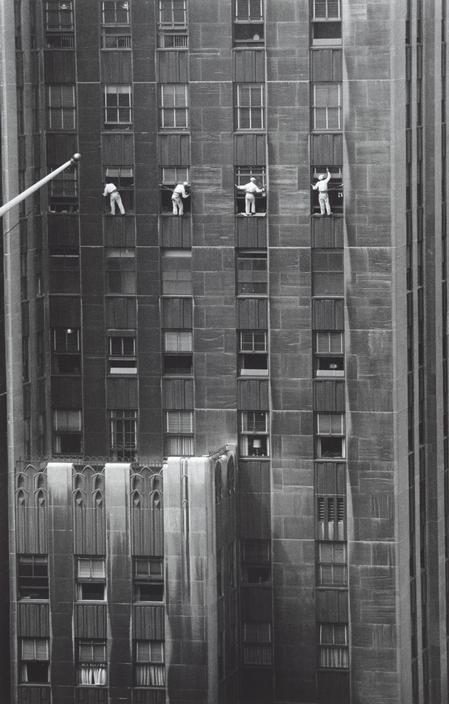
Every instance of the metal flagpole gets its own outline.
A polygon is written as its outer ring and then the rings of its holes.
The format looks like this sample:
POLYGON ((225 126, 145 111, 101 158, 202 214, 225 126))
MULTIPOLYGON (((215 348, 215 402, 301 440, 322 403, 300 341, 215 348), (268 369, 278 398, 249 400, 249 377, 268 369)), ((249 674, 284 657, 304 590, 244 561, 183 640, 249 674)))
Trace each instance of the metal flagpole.
POLYGON ((48 174, 43 178, 28 188, 0 207, 0 217, 4 215, 8 211, 44 185, 70 166, 75 165, 80 160, 81 156, 79 153, 75 153, 72 158, 48 174))

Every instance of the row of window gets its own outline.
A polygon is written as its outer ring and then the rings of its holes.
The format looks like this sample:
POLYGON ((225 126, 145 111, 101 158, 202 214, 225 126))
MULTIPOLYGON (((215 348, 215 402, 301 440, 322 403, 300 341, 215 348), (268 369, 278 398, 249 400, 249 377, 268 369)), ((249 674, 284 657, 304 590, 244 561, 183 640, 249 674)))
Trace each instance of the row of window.
MULTIPOLYGON (((126 49, 131 47, 130 18, 131 3, 123 0, 103 0, 100 5, 102 32, 102 49, 126 49)), ((158 7, 159 47, 168 48, 186 48, 188 42, 187 31, 187 0, 159 0, 158 7)), ((257 45, 264 42, 264 25, 263 0, 233 0, 234 44, 246 44, 257 45)), ((47 46, 51 48, 73 48, 73 34, 74 26, 73 1, 48 0, 45 4, 45 19, 47 46)), ((341 0, 312 0, 311 7, 312 31, 312 43, 318 45, 333 45, 341 43, 341 0)))
MULTIPOLYGON (((76 681, 78 685, 97 686, 104 686, 108 684, 108 668, 107 641, 100 639, 76 639, 76 681)), ((165 687, 164 641, 159 640, 135 640, 134 645, 134 686, 139 687, 165 687)), ((21 684, 45 684, 50 682, 50 663, 49 638, 20 638, 19 643, 20 662, 19 667, 19 676, 21 684)))
MULTIPOLYGON (((331 131, 340 130, 342 126, 342 92, 340 83, 324 83, 312 83, 312 130, 331 131)), ((247 83, 234 85, 235 130, 253 130, 264 129, 265 125, 264 113, 265 109, 265 86, 261 83, 247 83)), ((53 84, 47 86, 47 128, 51 130, 76 130, 76 92, 75 85, 65 84, 53 84)), ((164 84, 159 86, 159 124, 162 129, 186 129, 189 125, 188 84, 164 84)), ((103 105, 104 129, 128 129, 132 126, 133 116, 132 86, 123 84, 104 86, 103 105)))

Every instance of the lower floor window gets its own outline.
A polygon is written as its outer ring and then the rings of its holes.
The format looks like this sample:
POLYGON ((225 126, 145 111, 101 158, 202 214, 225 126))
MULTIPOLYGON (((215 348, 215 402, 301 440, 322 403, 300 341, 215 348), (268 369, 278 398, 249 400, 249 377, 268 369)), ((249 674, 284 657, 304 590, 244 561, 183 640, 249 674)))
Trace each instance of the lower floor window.
POLYGON ((136 641, 135 656, 135 682, 136 686, 151 687, 163 687, 165 683, 164 646, 163 641, 157 640, 141 640, 136 641))
POLYGON ((320 651, 320 667, 327 669, 347 669, 349 665, 348 638, 348 624, 341 624, 323 623, 319 625, 320 651))
POLYGON ((53 411, 54 448, 55 454, 69 455, 80 454, 82 450, 82 437, 81 410, 69 410, 59 409, 53 411))
POLYGON ((271 665, 272 661, 271 644, 271 624, 268 622, 243 622, 243 663, 246 665, 271 665))
POLYGON ((77 680, 80 685, 98 685, 102 686, 107 684, 107 672, 106 641, 92 639, 90 640, 78 640, 77 680))
POLYGON ((49 641, 45 638, 22 638, 20 642, 20 682, 27 683, 40 684, 49 682, 49 641))
POLYGON ((110 411, 110 431, 111 453, 116 460, 135 461, 137 449, 137 410, 129 409, 115 410, 110 411))

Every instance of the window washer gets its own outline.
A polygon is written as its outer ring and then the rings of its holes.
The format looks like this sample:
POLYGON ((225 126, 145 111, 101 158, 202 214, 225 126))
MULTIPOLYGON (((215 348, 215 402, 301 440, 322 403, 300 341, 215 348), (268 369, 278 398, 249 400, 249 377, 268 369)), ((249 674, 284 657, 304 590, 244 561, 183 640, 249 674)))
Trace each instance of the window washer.
POLYGON ((255 215, 256 211, 255 202, 255 194, 265 193, 265 188, 260 188, 257 186, 255 177, 251 177, 249 182, 241 186, 234 184, 237 189, 245 191, 245 216, 255 215))
POLYGON ((182 182, 184 183, 177 184, 173 192, 172 197, 173 215, 183 215, 184 211, 183 199, 188 198, 190 194, 185 190, 189 185, 187 181, 182 182))
POLYGON ((331 174, 328 168, 327 170, 327 176, 324 174, 320 174, 316 183, 311 185, 313 190, 318 190, 318 198, 320 209, 320 215, 330 215, 332 214, 328 192, 328 184, 331 178, 331 174))
POLYGON ((108 194, 110 198, 110 204, 111 214, 115 216, 116 210, 117 205, 122 216, 125 214, 125 211, 120 194, 115 184, 111 182, 105 184, 105 188, 103 194, 105 198, 108 194))

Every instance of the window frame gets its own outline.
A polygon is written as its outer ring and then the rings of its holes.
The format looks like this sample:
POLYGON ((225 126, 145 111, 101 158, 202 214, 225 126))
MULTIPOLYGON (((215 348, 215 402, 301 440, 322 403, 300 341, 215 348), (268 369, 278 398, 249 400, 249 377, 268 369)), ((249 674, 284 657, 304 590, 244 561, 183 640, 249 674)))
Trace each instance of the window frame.
POLYGON ((23 601, 49 601, 49 584, 48 561, 48 555, 34 554, 17 554, 17 586, 18 600, 23 601), (36 574, 38 565, 45 567, 45 575, 36 574), (30 568, 31 574, 24 574, 24 567, 30 568), (37 596, 33 596, 32 593, 37 593, 37 596))
POLYGON ((348 624, 342 623, 319 623, 319 668, 328 670, 330 669, 347 670, 349 667, 349 641, 348 624), (331 662, 335 656, 336 664, 331 662))
POLYGON ((158 27, 165 29, 176 29, 187 28, 188 17, 187 10, 187 0, 159 0, 158 5, 158 27), (176 11, 175 6, 175 2, 182 3, 182 7, 180 11, 183 13, 183 19, 180 21, 176 21, 175 16, 176 11), (169 11, 171 15, 171 20, 165 22, 162 18, 162 13, 169 11))
POLYGON ((70 456, 82 454, 82 430, 83 426, 82 419, 82 413, 81 409, 52 409, 52 423, 53 445, 55 454, 59 455, 70 456), (79 449, 76 451, 65 452, 60 441, 64 439, 69 440, 79 439, 79 449), (76 414, 77 423, 73 422, 75 419, 76 414), (65 419, 63 414, 65 414, 65 419))
POLYGON ((76 566, 76 597, 78 602, 105 602, 107 597, 106 588, 106 564, 105 557, 94 556, 90 556, 75 556, 76 566), (88 596, 88 592, 84 590, 84 586, 95 585, 100 589, 102 586, 102 597, 93 597, 88 596), (88 566, 87 574, 83 574, 81 570, 82 565, 88 566), (95 570, 94 563, 98 563, 99 570, 95 570))
POLYGON ((130 130, 133 124, 133 93, 131 84, 117 84, 105 84, 103 92, 103 103, 104 129, 109 130, 130 130), (127 96, 128 100, 126 105, 120 105, 120 100, 119 96, 127 96), (116 99, 115 104, 111 104, 108 100, 114 95, 116 99))
POLYGON ((240 411, 239 426, 239 447, 241 456, 247 458, 256 458, 258 459, 270 457, 269 426, 269 411, 263 410, 244 410, 240 411), (259 420, 264 420, 264 426, 262 430, 258 425, 258 418, 255 416, 259 416, 259 420), (252 422, 247 422, 252 419, 252 422))
POLYGON ((342 130, 342 113, 343 109, 342 96, 342 83, 335 81, 321 81, 312 83, 312 98, 311 102, 312 112, 312 129, 316 132, 338 132, 342 130), (337 89, 337 105, 330 104, 317 105, 317 91, 325 87, 328 89, 328 94, 331 89, 337 89), (324 117, 324 124, 317 125, 318 110, 324 117), (337 118, 337 124, 331 124, 330 116, 334 113, 329 112, 334 111, 337 118))
POLYGON ((185 130, 189 129, 189 85, 186 83, 164 83, 159 85, 159 125, 161 130, 185 130), (178 98, 182 98, 182 103, 178 103, 178 98), (167 119, 169 115, 173 116, 171 120, 167 119), (181 95, 181 87, 184 91, 181 95), (170 97, 170 91, 173 93, 170 97))
MULTIPOLYGON (((346 454, 345 439, 346 430, 345 423, 345 413, 335 413, 319 412, 315 414, 316 440, 316 458, 322 460, 329 460, 344 459, 346 454), (325 451, 326 439, 340 441, 341 454, 336 454, 330 450, 325 451)), ((331 442, 327 444, 331 447, 331 442)))
POLYGON ((123 26, 130 26, 131 19, 130 14, 130 2, 121 0, 102 0, 100 8, 101 18, 101 24, 105 26, 114 26, 118 25, 123 26), (127 15, 126 20, 118 19, 118 14, 117 7, 119 4, 128 6, 122 9, 126 10, 127 15), (113 11, 114 17, 113 21, 107 21, 106 16, 106 5, 112 6, 113 4, 114 8, 113 11))
POLYGON ((164 297, 173 296, 178 298, 192 296, 193 292, 192 267, 192 255, 191 250, 183 249, 173 249, 162 250, 161 255, 161 289, 164 297), (176 266, 176 260, 179 262, 188 262, 187 266, 176 266))
POLYGON ((238 131, 252 131, 265 130, 265 83, 249 82, 247 83, 235 83, 235 129, 238 131), (254 102, 253 97, 258 91, 259 102, 254 102))
POLYGON ((164 688, 166 684, 165 657, 165 644, 163 640, 155 639, 136 639, 134 642, 134 683, 136 687, 164 688), (146 675, 144 669, 146 665, 148 668, 146 675), (139 651, 148 649, 148 653, 139 651))
POLYGON ((343 377, 345 374, 345 361, 344 338, 344 332, 339 330, 318 330, 314 332, 314 365, 315 377, 343 377), (329 365, 333 363, 338 366, 333 369, 329 368, 321 370, 319 365, 321 360, 328 361, 329 365), (338 345, 333 344, 332 340, 337 341, 338 337, 341 343, 338 345), (323 344, 326 339, 327 336, 327 345, 323 344))
POLYGON ((272 665, 272 626, 271 622, 253 621, 242 621, 242 663, 245 667, 250 666, 264 667, 272 665))
POLYGON ((267 376, 269 372, 268 363, 268 331, 260 329, 248 329, 244 330, 239 330, 238 340, 239 374, 242 376, 267 376), (257 349, 257 344, 254 337, 259 336, 263 336, 262 348, 257 349), (245 344, 244 339, 245 334, 249 339, 245 344), (252 360, 257 366, 251 365, 252 360), (247 349, 243 349, 246 343, 247 349), (265 361, 265 367, 262 366, 265 361))
POLYGON ((133 556, 133 590, 134 602, 141 603, 156 603, 160 604, 165 602, 164 557, 153 557, 133 556), (144 588, 153 589, 157 598, 144 598, 142 591, 144 588), (146 565, 147 567, 146 571, 140 571, 137 569, 139 565, 146 565), (158 567, 153 571, 151 567, 158 567))
POLYGON ((66 83, 68 84, 47 84, 46 89, 46 114, 47 130, 52 131, 76 131, 76 88, 75 84, 66 83))
POLYGON ((50 683, 50 645, 49 638, 31 637, 21 637, 19 640, 19 679, 21 684, 40 685, 50 683), (32 677, 33 665, 35 670, 42 670, 42 678, 32 678, 30 681, 30 674, 32 677), (25 645, 28 651, 26 653, 25 645))
POLYGON ((252 297, 264 297, 268 295, 268 260, 266 250, 238 250, 236 258, 236 278, 237 296, 252 297), (264 262, 265 266, 256 266, 255 262, 264 262), (242 266, 245 262, 251 263, 251 266, 242 266), (244 272, 248 272, 247 278, 242 277, 244 272))
POLYGON ((138 410, 127 408, 125 409, 110 409, 108 413, 109 427, 110 453, 116 461, 131 462, 135 461, 137 456, 138 420, 138 410))
POLYGON ((317 545, 317 585, 321 587, 347 587, 348 583, 347 544, 343 541, 332 541, 319 541, 317 545), (341 552, 341 559, 338 559, 338 552, 341 552))
POLYGON ((127 334, 107 335, 107 342, 108 364, 108 376, 127 376, 137 374, 136 337, 135 332, 127 334), (131 341, 131 350, 126 350, 126 341, 131 341), (119 343, 119 349, 114 349, 114 343, 119 343))
POLYGON ((62 31, 73 32, 74 28, 74 21, 73 4, 72 0, 46 0, 44 8, 44 12, 45 32, 60 32, 62 31), (56 16, 59 20, 57 24, 50 24, 49 19, 50 15, 56 16), (67 12, 66 16, 71 19, 68 23, 61 22, 65 12, 67 12), (61 7, 67 4, 67 8, 61 7))
POLYGON ((108 669, 107 646, 107 641, 103 639, 86 639, 77 639, 76 648, 76 664, 77 686, 107 686, 108 682, 108 669), (92 650, 90 657, 86 657, 81 651, 82 648, 91 648, 92 650), (83 681, 82 667, 86 670, 85 674, 87 674, 89 681, 83 681), (104 649, 99 658, 95 650, 100 648, 104 649), (100 675, 101 682, 94 681, 100 675), (93 672, 96 670, 101 672, 93 672))

